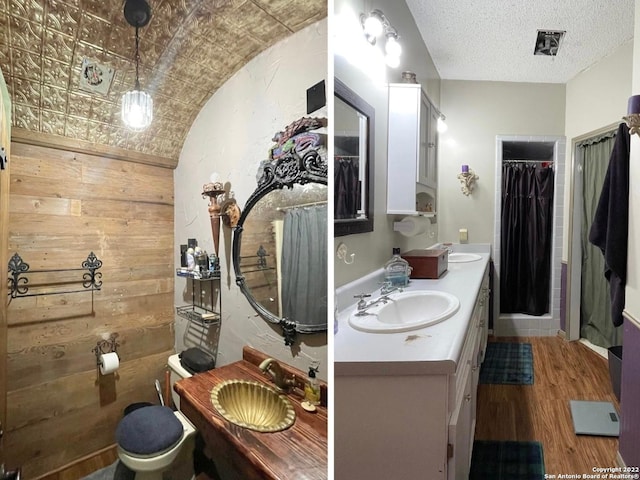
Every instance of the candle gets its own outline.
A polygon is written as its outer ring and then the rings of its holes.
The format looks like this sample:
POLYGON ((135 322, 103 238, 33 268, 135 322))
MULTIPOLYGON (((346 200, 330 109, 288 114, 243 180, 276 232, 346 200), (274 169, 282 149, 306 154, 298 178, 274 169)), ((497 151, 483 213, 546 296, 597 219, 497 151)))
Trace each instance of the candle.
POLYGON ((640 95, 635 95, 630 97, 629 96, 628 105, 628 114, 636 114, 640 113, 640 95))
POLYGON ((467 165, 462 165, 462 173, 468 173, 469 171, 469 166, 467 165))

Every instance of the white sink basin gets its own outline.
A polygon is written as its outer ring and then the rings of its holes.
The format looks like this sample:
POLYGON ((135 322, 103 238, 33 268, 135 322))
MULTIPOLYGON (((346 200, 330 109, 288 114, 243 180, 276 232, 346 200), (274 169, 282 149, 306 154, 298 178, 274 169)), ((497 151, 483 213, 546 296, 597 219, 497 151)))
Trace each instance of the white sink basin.
POLYGON ((471 253, 450 253, 448 256, 448 263, 460 263, 471 262, 479 260, 482 258, 480 255, 471 253))
POLYGON ((367 309, 362 316, 355 312, 349 317, 349 322, 352 327, 361 331, 378 333, 386 333, 401 332, 421 328, 435 324, 447 319, 457 312, 459 305, 458 298, 448 293, 435 291, 415 291, 391 294, 386 304, 381 303, 367 309))

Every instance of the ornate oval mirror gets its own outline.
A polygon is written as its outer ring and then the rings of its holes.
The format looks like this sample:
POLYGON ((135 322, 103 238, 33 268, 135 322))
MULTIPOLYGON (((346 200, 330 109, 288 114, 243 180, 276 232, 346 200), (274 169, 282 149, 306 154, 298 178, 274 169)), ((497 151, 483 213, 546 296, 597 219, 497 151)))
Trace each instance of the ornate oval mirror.
POLYGON ((274 136, 276 143, 270 152, 270 158, 261 163, 258 174, 258 186, 248 200, 234 232, 233 245, 233 260, 237 284, 252 306, 266 321, 281 326, 286 345, 293 345, 297 333, 313 333, 327 330, 327 174, 328 168, 324 135, 310 131, 326 126, 326 119, 314 118, 302 118, 274 136))

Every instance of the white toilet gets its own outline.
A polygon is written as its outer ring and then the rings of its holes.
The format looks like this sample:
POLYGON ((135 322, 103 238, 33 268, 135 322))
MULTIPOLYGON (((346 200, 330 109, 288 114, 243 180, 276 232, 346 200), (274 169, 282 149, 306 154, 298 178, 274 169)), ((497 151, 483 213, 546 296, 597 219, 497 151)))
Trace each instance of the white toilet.
POLYGON ((183 433, 179 441, 168 449, 157 453, 146 455, 134 454, 125 450, 118 445, 118 455, 121 461, 130 469, 136 472, 135 480, 162 480, 163 472, 169 469, 187 443, 190 446, 189 451, 193 451, 193 439, 196 429, 180 411, 180 400, 179 396, 173 389, 174 382, 192 376, 180 363, 179 354, 174 354, 169 357, 168 363, 170 370, 170 378, 172 397, 177 410, 173 412, 175 416, 181 423, 183 427, 183 433))

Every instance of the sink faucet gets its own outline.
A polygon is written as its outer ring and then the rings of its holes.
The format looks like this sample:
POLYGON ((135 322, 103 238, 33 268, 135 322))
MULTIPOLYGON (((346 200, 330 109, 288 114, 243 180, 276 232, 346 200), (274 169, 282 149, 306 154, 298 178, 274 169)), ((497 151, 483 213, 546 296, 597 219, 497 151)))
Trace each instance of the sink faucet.
POLYGON ((367 309, 381 303, 385 304, 390 301, 389 295, 393 292, 397 291, 401 292, 403 291, 402 287, 392 287, 390 282, 385 282, 381 290, 381 296, 376 299, 371 301, 367 303, 364 298, 370 297, 370 295, 364 294, 359 295, 355 295, 355 297, 360 299, 357 305, 357 311, 356 316, 363 316, 368 315, 367 309))
POLYGON ((280 364, 274 358, 266 358, 258 367, 266 374, 270 374, 276 387, 276 390, 281 393, 287 393, 295 384, 295 379, 293 376, 290 378, 286 378, 285 374, 280 364))

